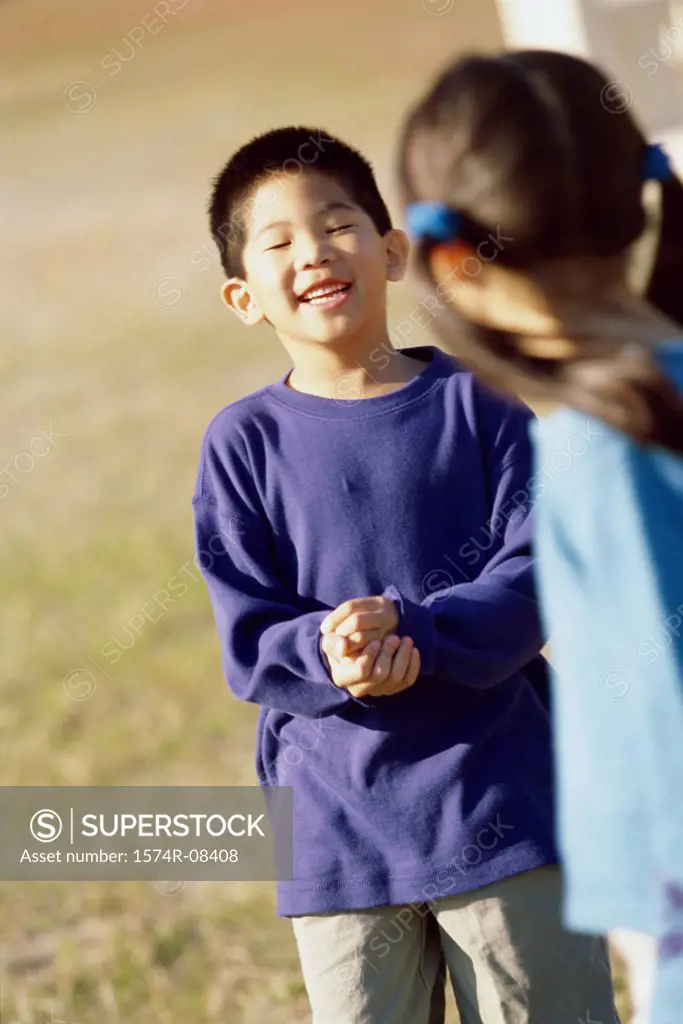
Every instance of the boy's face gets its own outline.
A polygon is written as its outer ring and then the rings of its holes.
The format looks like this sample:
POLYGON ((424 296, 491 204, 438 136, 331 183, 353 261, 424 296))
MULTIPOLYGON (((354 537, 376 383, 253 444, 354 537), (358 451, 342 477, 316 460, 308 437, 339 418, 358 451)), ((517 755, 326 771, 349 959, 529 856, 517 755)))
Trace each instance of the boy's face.
POLYGON ((248 222, 243 257, 246 279, 232 278, 223 287, 224 302, 248 325, 268 320, 283 340, 331 343, 367 333, 369 338, 386 328, 386 282, 404 276, 409 244, 403 232, 392 229, 382 238, 368 214, 364 212, 332 177, 309 170, 299 175, 285 173, 271 176, 256 189, 247 208, 248 222))

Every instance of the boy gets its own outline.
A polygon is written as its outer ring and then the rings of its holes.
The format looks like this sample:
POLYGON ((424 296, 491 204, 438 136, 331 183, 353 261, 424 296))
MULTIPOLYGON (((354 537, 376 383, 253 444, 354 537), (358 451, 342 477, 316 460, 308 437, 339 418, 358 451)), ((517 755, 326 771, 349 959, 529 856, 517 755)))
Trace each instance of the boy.
POLYGON ((430 939, 436 922, 464 1024, 573 1024, 583 1019, 615 1021, 605 944, 596 939, 564 933, 560 925, 560 880, 554 843, 549 718, 534 686, 543 668, 530 550, 528 410, 494 396, 436 347, 394 350, 386 326, 386 284, 403 278, 408 254, 407 237, 393 227, 368 163, 352 148, 317 131, 287 127, 256 138, 232 157, 215 182, 209 215, 225 272, 224 301, 246 326, 268 320, 291 357, 293 369, 286 377, 227 407, 213 419, 204 438, 194 503, 198 549, 213 553, 204 571, 220 636, 227 681, 237 697, 260 704, 256 765, 262 785, 290 784, 294 790, 294 881, 278 883, 278 914, 291 917, 315 1024, 427 1024, 441 952, 430 939))

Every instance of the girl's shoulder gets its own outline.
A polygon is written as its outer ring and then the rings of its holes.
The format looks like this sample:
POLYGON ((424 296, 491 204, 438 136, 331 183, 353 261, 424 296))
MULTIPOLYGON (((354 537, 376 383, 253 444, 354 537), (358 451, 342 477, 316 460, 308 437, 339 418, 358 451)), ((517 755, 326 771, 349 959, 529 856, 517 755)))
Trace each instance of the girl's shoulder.
MULTIPOLYGON (((535 477, 538 482, 538 493, 544 495, 541 505, 541 516, 559 517, 570 534, 582 536, 587 544, 602 521, 610 531, 618 527, 619 536, 648 534, 650 544, 656 532, 660 543, 666 537, 677 552, 682 549, 680 539, 683 535, 683 456, 658 446, 644 446, 600 420, 589 417, 574 409, 563 407, 534 424, 535 477)), ((656 358, 662 370, 683 395, 683 342, 659 347, 656 358)))
POLYGON ((537 473, 554 478, 566 478, 570 485, 602 472, 608 464, 624 458, 630 439, 604 422, 581 411, 568 407, 561 407, 547 415, 542 416, 530 425, 537 473))
MULTIPOLYGON (((652 460, 681 462, 681 457, 657 448, 640 446, 632 438, 607 424, 578 410, 564 406, 534 422, 531 428, 537 461, 568 461, 564 453, 571 457, 572 463, 581 461, 579 473, 600 472, 613 460, 622 460, 623 468, 652 460)), ((683 338, 659 345, 655 351, 654 357, 661 371, 683 396, 683 338)))

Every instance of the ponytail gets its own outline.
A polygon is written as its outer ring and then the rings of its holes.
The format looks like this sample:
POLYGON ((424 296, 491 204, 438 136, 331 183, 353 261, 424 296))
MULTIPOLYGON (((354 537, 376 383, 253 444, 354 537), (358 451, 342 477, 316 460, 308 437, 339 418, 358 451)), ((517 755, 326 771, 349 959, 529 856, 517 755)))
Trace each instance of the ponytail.
POLYGON ((661 183, 661 230, 659 247, 647 295, 648 301, 665 315, 683 325, 683 185, 678 177, 672 177, 661 183))
MULTIPOLYGON (((437 200, 460 215, 459 239, 474 247, 496 227, 512 239, 498 255, 499 263, 527 272, 558 259, 619 260, 633 250, 636 290, 666 317, 683 325, 683 184, 674 177, 653 183, 659 207, 659 243, 647 225, 641 187, 647 142, 627 111, 615 118, 600 100, 609 82, 589 63, 566 54, 529 50, 498 57, 466 57, 445 71, 411 114, 402 133, 399 170, 405 202, 437 200)), ((448 302, 437 307, 434 326, 445 347, 452 349, 494 387, 543 401, 568 405, 600 419, 644 445, 657 444, 683 455, 683 400, 657 365, 651 349, 618 338, 600 341, 598 332, 567 333, 574 351, 557 359, 530 354, 522 335, 492 329, 463 320, 448 302)), ((420 275, 430 294, 441 294, 428 263, 429 244, 420 246, 417 256, 420 275)))
POLYGON ((457 355, 493 387, 504 392, 523 395, 526 399, 570 406, 604 422, 643 445, 658 445, 683 455, 683 402, 675 388, 658 368, 649 349, 634 345, 621 345, 602 355, 559 359, 529 355, 523 351, 520 336, 460 320, 451 308, 440 306, 434 321, 435 330, 447 348, 451 347, 454 334, 458 339, 457 355))

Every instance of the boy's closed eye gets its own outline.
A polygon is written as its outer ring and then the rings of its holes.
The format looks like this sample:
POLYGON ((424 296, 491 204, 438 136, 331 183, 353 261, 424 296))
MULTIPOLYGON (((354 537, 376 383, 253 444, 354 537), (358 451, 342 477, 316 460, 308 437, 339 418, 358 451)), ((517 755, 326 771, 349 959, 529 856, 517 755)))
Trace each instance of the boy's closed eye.
MULTIPOLYGON (((341 233, 347 231, 355 229, 357 225, 353 223, 347 223, 335 226, 331 226, 326 229, 327 234, 341 233)), ((291 240, 284 240, 270 245, 265 248, 264 252, 281 250, 287 247, 291 244, 291 240)))

